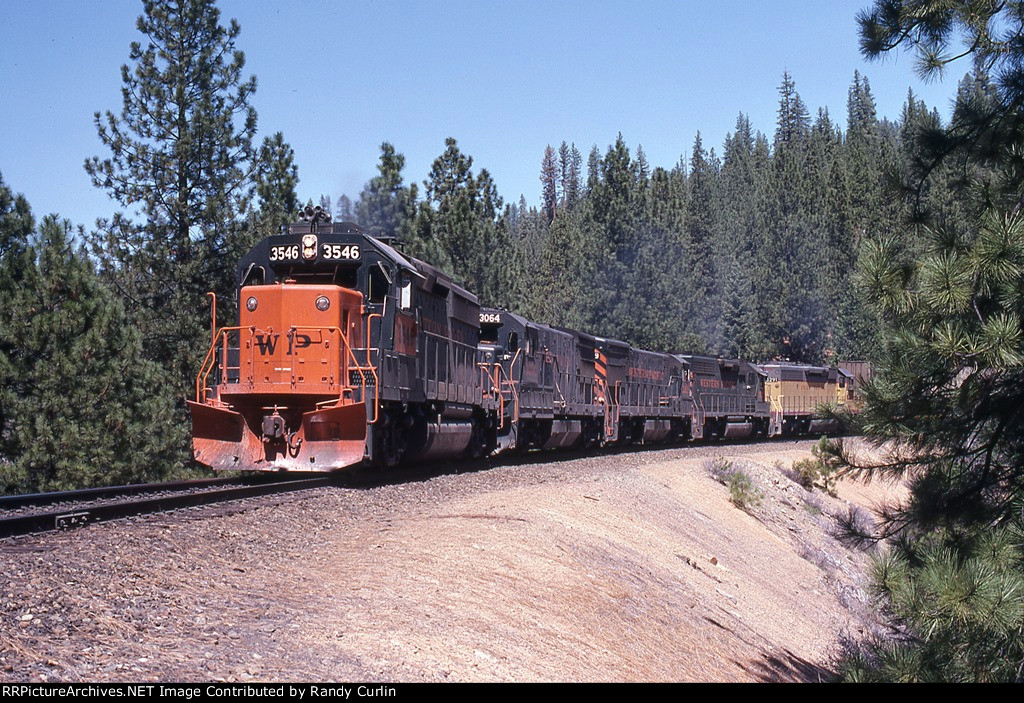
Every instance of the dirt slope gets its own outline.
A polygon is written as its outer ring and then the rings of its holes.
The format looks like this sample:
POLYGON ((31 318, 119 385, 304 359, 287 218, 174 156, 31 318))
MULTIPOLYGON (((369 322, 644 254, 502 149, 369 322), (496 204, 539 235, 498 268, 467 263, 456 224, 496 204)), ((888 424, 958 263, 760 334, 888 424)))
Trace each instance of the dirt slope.
POLYGON ((868 627, 862 576, 867 558, 840 546, 829 534, 833 514, 879 499, 884 487, 840 487, 839 500, 803 490, 778 469, 808 454, 811 442, 679 449, 517 465, 366 490, 341 489, 246 503, 246 509, 209 508, 0 543, 0 678, 15 680, 134 680, 677 681, 816 680, 824 676, 839 633, 868 627), (764 500, 748 514, 730 503, 728 490, 709 475, 708 466, 720 454, 754 477, 764 500))

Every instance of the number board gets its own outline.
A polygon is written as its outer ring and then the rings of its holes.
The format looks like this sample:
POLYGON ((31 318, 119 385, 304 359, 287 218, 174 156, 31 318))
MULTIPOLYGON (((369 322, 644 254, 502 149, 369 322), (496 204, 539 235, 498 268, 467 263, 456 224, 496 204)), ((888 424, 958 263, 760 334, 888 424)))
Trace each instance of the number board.
MULTIPOLYGON (((359 245, 351 244, 338 244, 324 243, 319 246, 319 259, 323 261, 355 261, 360 259, 361 254, 359 245)), ((299 244, 286 244, 284 245, 274 245, 270 247, 269 258, 270 262, 296 262, 302 260, 302 249, 299 244)))

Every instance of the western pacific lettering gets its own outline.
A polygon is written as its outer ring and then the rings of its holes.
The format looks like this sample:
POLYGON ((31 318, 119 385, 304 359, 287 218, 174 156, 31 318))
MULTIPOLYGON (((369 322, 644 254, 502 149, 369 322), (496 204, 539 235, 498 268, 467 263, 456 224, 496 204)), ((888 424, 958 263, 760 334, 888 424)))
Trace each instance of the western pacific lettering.
MULTIPOLYGON (((281 334, 262 335, 258 334, 255 337, 255 342, 261 356, 272 355, 276 352, 276 348, 281 334)), ((296 350, 303 349, 312 345, 312 340, 310 336, 303 334, 288 335, 288 348, 286 355, 293 355, 296 350)))

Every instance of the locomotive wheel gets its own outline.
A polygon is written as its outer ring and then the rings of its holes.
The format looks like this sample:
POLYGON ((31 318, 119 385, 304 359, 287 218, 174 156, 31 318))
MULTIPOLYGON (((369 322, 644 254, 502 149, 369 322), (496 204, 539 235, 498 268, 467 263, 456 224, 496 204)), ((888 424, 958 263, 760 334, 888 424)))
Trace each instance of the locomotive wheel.
POLYGON ((583 441, 584 448, 594 448, 600 445, 602 425, 598 420, 584 420, 582 437, 583 441))
POLYGON ((487 450, 488 445, 486 429, 486 419, 475 415, 472 419, 472 432, 469 445, 465 451, 466 458, 477 459, 487 455, 489 453, 487 450))
POLYGON ((373 426, 374 438, 374 454, 373 463, 378 468, 387 468, 397 465, 401 460, 404 453, 404 441, 400 428, 402 417, 401 412, 387 411, 382 410, 380 418, 373 426))

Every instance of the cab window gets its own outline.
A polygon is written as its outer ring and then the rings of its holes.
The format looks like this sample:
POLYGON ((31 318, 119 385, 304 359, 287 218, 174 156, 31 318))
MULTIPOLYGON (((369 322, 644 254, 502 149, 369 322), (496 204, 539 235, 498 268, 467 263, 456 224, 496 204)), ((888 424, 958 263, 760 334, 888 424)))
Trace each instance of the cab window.
POLYGON ((385 299, 389 291, 390 281, 382 266, 379 263, 369 269, 368 276, 368 298, 371 303, 382 303, 385 299))

